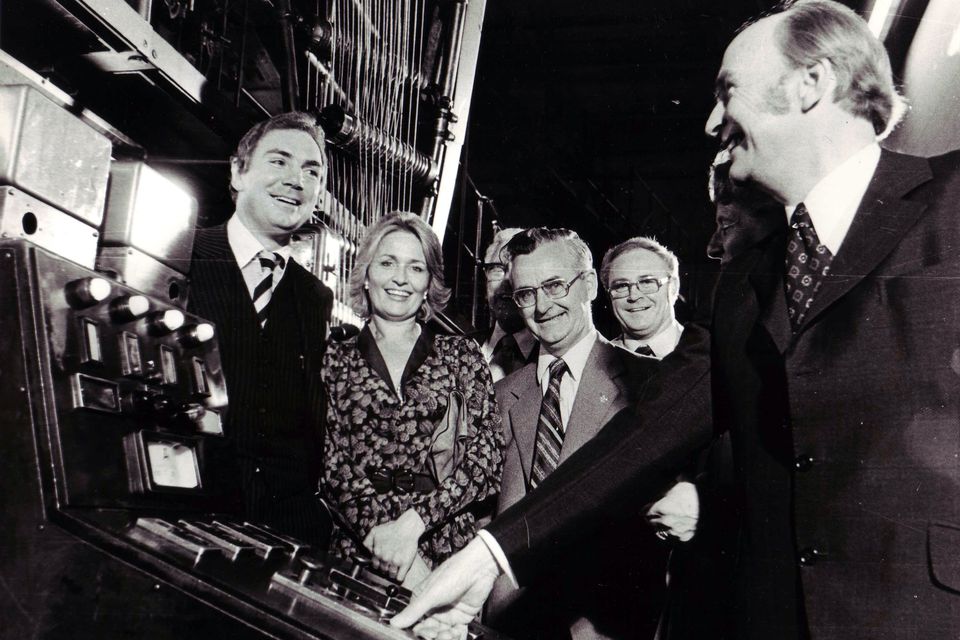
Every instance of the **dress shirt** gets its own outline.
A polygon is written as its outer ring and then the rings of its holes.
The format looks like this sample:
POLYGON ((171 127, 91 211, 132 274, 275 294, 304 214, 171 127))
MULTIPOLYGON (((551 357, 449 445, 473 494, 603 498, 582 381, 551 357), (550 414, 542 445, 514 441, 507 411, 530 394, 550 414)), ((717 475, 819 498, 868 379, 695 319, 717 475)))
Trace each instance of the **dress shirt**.
MULTIPOLYGON (((481 346, 481 351, 485 360, 490 367, 492 376, 495 382, 506 376, 505 372, 496 364, 491 365, 491 362, 495 348, 502 338, 509 334, 496 322, 490 336, 481 346)), ((528 329, 525 327, 512 335, 517 344, 522 356, 524 360, 528 360, 537 342, 528 329)))
POLYGON ((634 353, 640 346, 648 346, 653 352, 653 357, 659 360, 672 353, 681 338, 683 326, 674 319, 669 325, 646 341, 631 338, 623 334, 610 342, 615 345, 619 346, 634 353))
MULTIPOLYGON (((233 215, 226 224, 227 240, 252 299, 253 293, 263 276, 263 272, 257 257, 258 252, 266 250, 241 221, 237 215, 233 215)), ((289 244, 269 252, 280 254, 284 260, 284 267, 278 272, 275 268, 271 291, 275 290, 279 283, 290 259, 291 251, 289 244)))
MULTIPOLYGON (((872 143, 859 151, 818 182, 803 201, 808 210, 820 241, 835 255, 843 242, 879 162, 880 148, 878 144, 872 143)), ((502 573, 508 576, 514 586, 519 586, 508 559, 493 535, 483 529, 477 532, 497 563, 502 573)), ((784 207, 788 220, 799 203, 784 207)))
MULTIPOLYGON (((591 329, 589 333, 572 346, 568 351, 560 356, 565 361, 568 371, 561 379, 560 390, 560 409, 562 426, 565 431, 574 403, 584 367, 597 339, 597 333, 595 329, 591 329)), ((549 385, 548 367, 558 357, 541 350, 537 363, 537 379, 541 389, 542 395, 545 395, 549 385)))
MULTIPOLYGON (((871 143, 846 160, 818 182, 802 201, 810 216, 819 241, 835 256, 843 242, 879 162, 881 150, 877 143, 871 143)), ((785 207, 788 223, 799 202, 785 207)))

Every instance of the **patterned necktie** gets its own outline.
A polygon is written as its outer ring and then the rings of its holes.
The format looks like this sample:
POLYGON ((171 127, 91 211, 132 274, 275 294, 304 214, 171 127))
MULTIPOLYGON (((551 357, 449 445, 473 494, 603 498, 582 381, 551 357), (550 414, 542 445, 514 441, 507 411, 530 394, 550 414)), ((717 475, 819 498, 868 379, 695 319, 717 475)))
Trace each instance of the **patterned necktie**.
POLYGON ((284 266, 284 258, 278 253, 273 253, 263 250, 258 253, 256 258, 259 262, 262 274, 261 279, 253 290, 252 297, 257 316, 262 328, 266 326, 268 307, 272 294, 274 279, 274 273, 276 269, 282 270, 284 266))
POLYGON ((561 449, 564 437, 560 410, 560 386, 563 375, 569 370, 563 359, 558 358, 549 365, 549 382, 547 390, 543 397, 537 427, 535 448, 530 481, 531 488, 535 488, 558 466, 561 449))
POLYGON ((786 271, 785 288, 788 311, 793 331, 796 333, 803 322, 814 298, 822 284, 824 276, 828 274, 833 255, 819 240, 805 205, 800 203, 790 218, 790 225, 785 262, 786 271))
POLYGON ((635 353, 644 356, 655 357, 655 354, 652 349, 649 345, 641 345, 635 349, 635 353))

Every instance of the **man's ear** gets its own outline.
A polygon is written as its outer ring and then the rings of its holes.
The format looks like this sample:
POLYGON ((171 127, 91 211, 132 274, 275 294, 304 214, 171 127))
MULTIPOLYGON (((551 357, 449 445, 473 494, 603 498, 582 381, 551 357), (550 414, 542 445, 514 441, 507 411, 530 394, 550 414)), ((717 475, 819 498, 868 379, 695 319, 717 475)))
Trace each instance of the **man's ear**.
POLYGON ((801 109, 805 113, 816 107, 824 99, 832 100, 832 94, 836 84, 836 76, 831 62, 827 59, 822 59, 800 70, 801 75, 799 89, 801 109))
POLYGON ((678 279, 671 277, 667 283, 668 291, 668 295, 670 300, 672 304, 675 304, 679 297, 679 283, 678 279))
POLYGON ((589 300, 592 301, 596 299, 598 292, 598 279, 595 269, 582 276, 588 283, 589 300))
POLYGON ((234 156, 231 160, 231 187, 238 192, 243 190, 243 172, 240 167, 240 161, 234 156))

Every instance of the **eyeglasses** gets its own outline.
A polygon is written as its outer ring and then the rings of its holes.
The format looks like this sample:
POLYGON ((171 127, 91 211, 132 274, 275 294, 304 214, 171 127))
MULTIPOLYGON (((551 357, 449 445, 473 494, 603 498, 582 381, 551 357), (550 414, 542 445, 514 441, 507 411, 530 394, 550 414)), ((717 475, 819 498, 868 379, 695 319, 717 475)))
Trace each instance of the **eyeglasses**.
POLYGON ((618 282, 609 286, 608 290, 609 294, 612 299, 619 299, 629 297, 633 288, 635 288, 639 294, 652 294, 658 292, 663 285, 670 280, 670 276, 659 278, 642 278, 634 282, 618 282))
POLYGON ((492 262, 486 263, 482 263, 482 265, 485 275, 489 279, 501 279, 505 277, 506 273, 506 265, 501 262, 492 262))
POLYGON ((536 287, 525 287, 517 289, 512 293, 512 297, 516 305, 521 308, 528 308, 534 306, 537 300, 537 291, 542 289, 547 297, 551 299, 561 299, 567 296, 572 285, 587 272, 582 270, 573 278, 568 282, 562 279, 558 279, 547 281, 536 287))

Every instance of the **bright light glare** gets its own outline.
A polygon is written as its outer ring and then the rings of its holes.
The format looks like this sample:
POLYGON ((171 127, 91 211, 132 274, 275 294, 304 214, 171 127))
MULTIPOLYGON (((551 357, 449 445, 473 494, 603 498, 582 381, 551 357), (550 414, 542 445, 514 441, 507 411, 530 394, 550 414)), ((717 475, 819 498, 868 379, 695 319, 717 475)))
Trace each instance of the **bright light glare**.
POLYGON ((891 12, 900 4, 900 0, 875 0, 868 23, 869 30, 878 38, 881 38, 883 29, 891 12))

